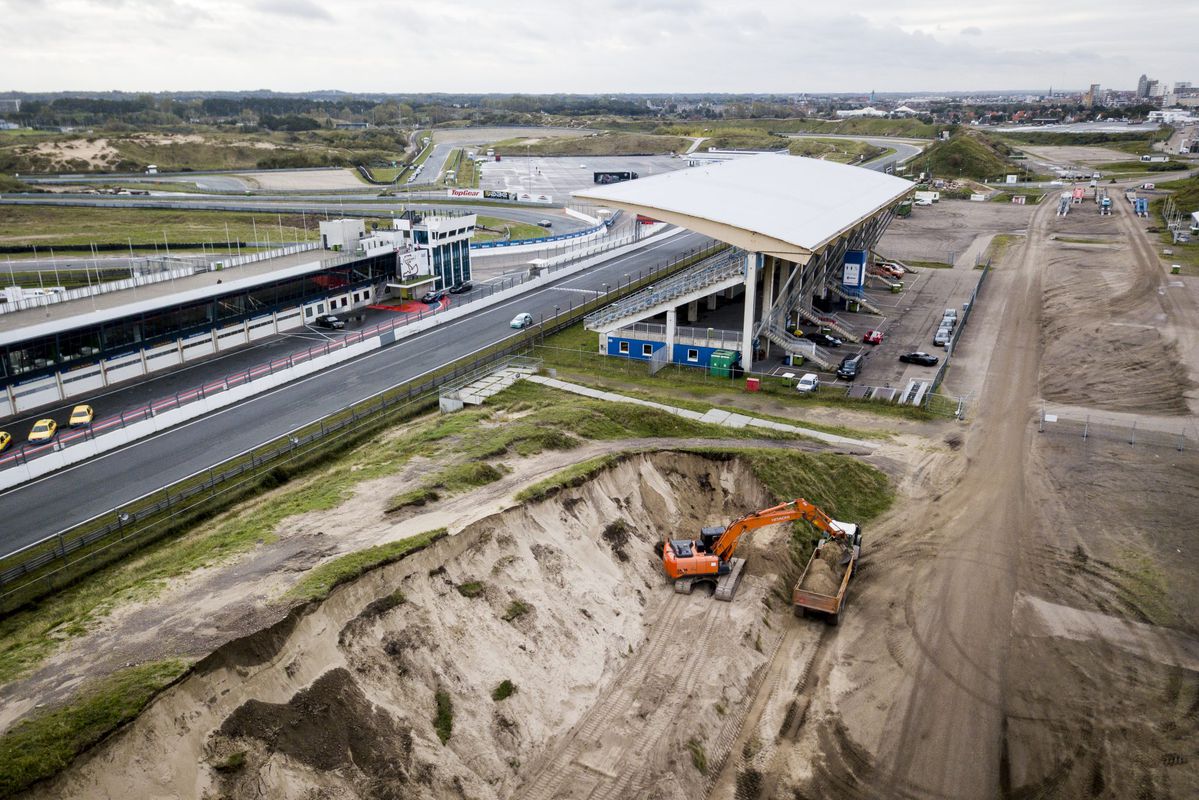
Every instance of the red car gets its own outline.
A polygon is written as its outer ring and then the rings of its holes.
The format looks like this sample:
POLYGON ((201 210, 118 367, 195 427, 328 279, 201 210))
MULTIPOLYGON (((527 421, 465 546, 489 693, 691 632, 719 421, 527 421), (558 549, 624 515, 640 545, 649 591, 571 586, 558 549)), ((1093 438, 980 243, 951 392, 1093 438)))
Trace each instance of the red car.
POLYGON ((863 337, 863 342, 866 343, 875 345, 883 343, 884 335, 881 331, 875 330, 868 330, 863 337))

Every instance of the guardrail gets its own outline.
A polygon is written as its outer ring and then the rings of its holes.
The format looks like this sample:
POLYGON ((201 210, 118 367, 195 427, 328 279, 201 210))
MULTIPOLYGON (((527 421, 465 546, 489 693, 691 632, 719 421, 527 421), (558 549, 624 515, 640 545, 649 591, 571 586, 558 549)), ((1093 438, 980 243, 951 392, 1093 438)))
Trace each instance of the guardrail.
POLYGON ((451 362, 438 369, 399 384, 256 447, 252 448, 12 553, 0 559, 0 614, 39 598, 138 547, 154 541, 190 520, 189 514, 200 513, 214 501, 232 502, 255 488, 266 472, 301 460, 322 448, 361 436, 386 418, 419 412, 435 404, 439 388, 512 356, 527 352, 545 336, 567 328, 597 308, 706 257, 708 251, 692 251, 639 274, 638 278, 542 321, 477 354, 451 362))

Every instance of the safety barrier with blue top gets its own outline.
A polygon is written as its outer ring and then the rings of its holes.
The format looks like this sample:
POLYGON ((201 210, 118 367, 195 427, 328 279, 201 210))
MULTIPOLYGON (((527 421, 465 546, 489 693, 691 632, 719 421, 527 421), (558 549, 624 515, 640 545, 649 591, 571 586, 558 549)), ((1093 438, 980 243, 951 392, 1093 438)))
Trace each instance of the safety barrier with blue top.
POLYGON ((619 211, 609 219, 591 228, 566 234, 544 237, 502 241, 494 241, 475 243, 470 244, 470 250, 492 249, 531 244, 551 244, 555 242, 570 240, 589 236, 611 226, 619 215, 619 211))

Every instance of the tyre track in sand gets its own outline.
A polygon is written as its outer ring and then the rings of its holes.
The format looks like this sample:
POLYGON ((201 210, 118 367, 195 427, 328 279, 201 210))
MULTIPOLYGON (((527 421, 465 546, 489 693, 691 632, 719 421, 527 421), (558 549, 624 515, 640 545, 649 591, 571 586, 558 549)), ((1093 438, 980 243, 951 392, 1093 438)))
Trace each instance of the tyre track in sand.
POLYGON ((678 707, 689 700, 713 635, 727 619, 729 605, 710 599, 698 632, 679 623, 693 596, 671 593, 653 625, 653 632, 613 682, 606 695, 594 705, 563 743, 513 796, 533 800, 557 800, 564 797, 574 800, 610 800, 632 792, 635 797, 654 781, 648 758, 678 716, 678 707), (638 722, 636 704, 645 692, 652 701, 657 687, 664 687, 661 702, 638 722), (671 649, 686 655, 676 674, 672 667, 676 660, 669 658, 671 649))

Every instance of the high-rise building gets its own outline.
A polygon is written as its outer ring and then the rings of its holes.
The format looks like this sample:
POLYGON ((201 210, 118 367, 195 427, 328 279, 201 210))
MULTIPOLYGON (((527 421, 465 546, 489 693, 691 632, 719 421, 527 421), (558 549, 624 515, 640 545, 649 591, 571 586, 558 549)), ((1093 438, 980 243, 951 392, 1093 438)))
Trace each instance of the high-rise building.
POLYGON ((1148 97, 1148 90, 1149 78, 1143 73, 1138 80, 1136 95, 1139 98, 1143 98, 1148 97))
POLYGON ((1099 98, 1099 94, 1100 84, 1091 84, 1088 90, 1083 93, 1082 100, 1083 106, 1089 108, 1093 107, 1099 98))

